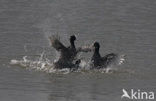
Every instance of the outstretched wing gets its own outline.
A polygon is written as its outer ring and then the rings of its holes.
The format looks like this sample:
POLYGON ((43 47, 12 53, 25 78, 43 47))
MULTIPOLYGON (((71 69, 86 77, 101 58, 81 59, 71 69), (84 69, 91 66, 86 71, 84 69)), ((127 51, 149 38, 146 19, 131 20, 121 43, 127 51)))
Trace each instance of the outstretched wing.
POLYGON ((83 47, 79 47, 77 48, 77 52, 91 52, 92 50, 93 49, 89 46, 81 46, 83 47))
POLYGON ((52 48, 53 46, 58 52, 59 50, 60 49, 66 49, 66 48, 60 41, 59 37, 54 35, 52 35, 49 37, 52 48))
POLYGON ((113 53, 109 53, 111 54, 108 54, 103 57, 102 56, 102 61, 104 61, 104 64, 107 65, 111 64, 112 63, 116 60, 117 56, 117 54, 113 53))
POLYGON ((111 54, 108 54, 101 58, 104 60, 110 61, 114 60, 117 56, 117 54, 113 53, 109 53, 111 54))

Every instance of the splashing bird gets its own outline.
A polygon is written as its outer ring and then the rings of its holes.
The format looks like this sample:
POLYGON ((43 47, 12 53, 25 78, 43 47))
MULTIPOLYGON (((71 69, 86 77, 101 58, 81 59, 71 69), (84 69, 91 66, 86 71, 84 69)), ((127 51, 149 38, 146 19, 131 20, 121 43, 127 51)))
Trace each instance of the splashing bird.
POLYGON ((55 63, 55 68, 61 69, 64 68, 72 68, 76 66, 74 65, 79 65, 80 61, 81 60, 76 58, 76 57, 79 52, 88 52, 92 50, 88 47, 84 47, 86 48, 82 47, 76 48, 75 45, 76 37, 75 35, 71 35, 69 41, 70 41, 70 45, 71 46, 67 47, 60 42, 60 39, 56 38, 58 37, 53 36, 49 37, 51 44, 51 46, 57 50, 59 53, 60 51, 60 56, 58 60, 58 61, 55 62, 54 65, 55 63), (75 63, 72 62, 76 61, 75 62, 75 63))
POLYGON ((93 68, 98 69, 102 68, 106 68, 109 64, 116 60, 116 59, 118 55, 114 53, 112 53, 108 54, 103 57, 101 56, 99 52, 100 46, 101 45, 97 42, 96 41, 93 45, 94 51, 93 55, 91 59, 92 65, 93 63, 93 68))

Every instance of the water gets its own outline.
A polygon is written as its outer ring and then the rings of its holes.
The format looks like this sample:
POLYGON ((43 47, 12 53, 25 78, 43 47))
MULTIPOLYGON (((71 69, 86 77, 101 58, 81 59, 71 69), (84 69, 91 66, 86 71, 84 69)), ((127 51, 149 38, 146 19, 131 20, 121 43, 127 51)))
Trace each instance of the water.
MULTIPOLYGON (((121 101, 122 89, 124 88, 128 90, 133 89, 139 89, 147 91, 152 91, 156 92, 156 67, 155 59, 156 61, 156 48, 155 44, 156 32, 156 0, 101 0, 97 1, 91 0, 28 0, 0 0, 0 57, 0 101, 121 101), (46 57, 50 63, 56 58, 56 53, 54 49, 49 46, 48 36, 52 34, 57 34, 61 37, 61 41, 66 45, 69 45, 68 39, 70 35, 75 34, 78 39, 75 46, 80 46, 90 44, 95 41, 99 41, 101 45, 100 52, 103 56, 108 53, 113 52, 126 55, 126 62, 119 67, 113 67, 118 70, 110 74, 97 71, 87 71, 68 73, 48 73, 43 71, 23 67, 19 65, 14 65, 10 64, 11 60, 22 60, 25 55, 29 61, 38 61, 42 53, 46 54, 46 57)), ((80 55, 88 61, 93 53, 83 53, 80 55)))

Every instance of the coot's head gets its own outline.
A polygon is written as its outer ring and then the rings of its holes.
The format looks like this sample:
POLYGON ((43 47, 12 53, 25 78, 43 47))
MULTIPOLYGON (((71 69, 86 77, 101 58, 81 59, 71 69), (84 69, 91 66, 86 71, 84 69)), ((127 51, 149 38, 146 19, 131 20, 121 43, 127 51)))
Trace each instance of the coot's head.
POLYGON ((76 40, 76 36, 75 35, 71 35, 73 36, 70 36, 70 41, 75 41, 76 40))
POLYGON ((95 50, 100 48, 100 44, 98 42, 94 42, 93 46, 95 49, 95 50))

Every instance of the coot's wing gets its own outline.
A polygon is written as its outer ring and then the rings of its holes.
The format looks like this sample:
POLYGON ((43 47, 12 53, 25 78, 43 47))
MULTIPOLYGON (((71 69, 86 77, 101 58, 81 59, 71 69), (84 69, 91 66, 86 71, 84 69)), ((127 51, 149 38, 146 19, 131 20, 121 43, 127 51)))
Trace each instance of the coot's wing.
POLYGON ((113 53, 109 53, 111 54, 108 54, 103 57, 102 56, 102 61, 106 62, 104 63, 107 64, 108 64, 115 60, 117 56, 117 54, 113 53))
POLYGON ((92 50, 93 49, 89 46, 81 46, 83 47, 79 47, 77 48, 77 52, 91 52, 92 50))
POLYGON ((111 54, 108 54, 101 58, 105 60, 106 59, 113 59, 118 56, 116 55, 118 54, 113 53, 109 53, 111 54))
POLYGON ((60 49, 67 49, 60 41, 59 37, 57 36, 52 35, 52 36, 49 37, 52 48, 53 47, 58 51, 60 49))

